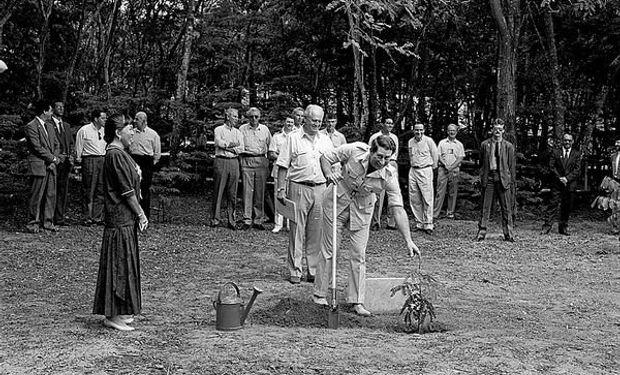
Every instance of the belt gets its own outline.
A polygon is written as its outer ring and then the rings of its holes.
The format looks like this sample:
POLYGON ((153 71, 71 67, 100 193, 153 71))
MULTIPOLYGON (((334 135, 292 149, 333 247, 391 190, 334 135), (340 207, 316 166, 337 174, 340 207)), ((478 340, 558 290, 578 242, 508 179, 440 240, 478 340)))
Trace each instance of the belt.
POLYGON ((427 165, 425 166, 412 166, 412 168, 417 169, 423 169, 431 167, 431 165, 427 165))
POLYGON ((237 159, 237 156, 229 157, 221 155, 216 155, 216 158, 223 159, 237 159))
POLYGON ((103 158, 106 156, 104 155, 84 155, 83 154, 82 159, 89 158, 103 158))
POLYGON ((320 186, 325 184, 325 182, 317 183, 310 181, 291 181, 294 183, 307 186, 312 187, 320 186))
POLYGON ((266 157, 266 156, 262 154, 256 155, 249 155, 245 154, 247 155, 242 155, 242 157, 264 157, 262 158, 266 157))

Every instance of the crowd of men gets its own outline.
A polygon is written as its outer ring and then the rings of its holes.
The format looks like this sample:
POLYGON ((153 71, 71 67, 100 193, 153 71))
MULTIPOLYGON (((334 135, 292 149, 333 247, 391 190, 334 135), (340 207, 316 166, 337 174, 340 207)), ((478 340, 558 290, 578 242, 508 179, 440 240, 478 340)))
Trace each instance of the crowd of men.
MULTIPOLYGON (((214 130, 215 158, 211 226, 224 226, 232 230, 266 229, 265 197, 268 177, 274 178, 274 201, 295 203, 294 214, 285 219, 279 211, 274 213, 274 234, 288 227, 289 235, 287 265, 290 283, 298 284, 303 280, 314 283, 314 303, 325 305, 331 271, 333 240, 331 235, 334 224, 339 235, 347 227, 353 248, 350 261, 348 300, 360 316, 372 314, 364 308, 366 244, 371 230, 380 230, 384 204, 387 195, 387 229, 399 230, 405 241, 410 255, 420 252, 411 238, 408 217, 403 208, 403 199, 399 185, 397 160, 400 140, 393 132, 394 120, 386 118, 377 132, 366 142, 347 143, 346 137, 336 129, 337 119, 317 105, 310 105, 306 108, 295 108, 283 122, 281 129, 272 135, 268 127, 260 123, 261 111, 253 106, 244 114, 248 121, 239 126, 239 111, 233 108, 225 109, 225 122, 214 130), (236 210, 238 182, 241 177, 243 211, 238 219, 236 210), (337 194, 336 206, 331 200, 337 194)), ((81 127, 73 140, 69 125, 63 120, 64 106, 62 102, 52 103, 38 102, 33 105, 36 116, 25 128, 32 182, 27 230, 34 233, 41 231, 57 231, 59 226, 65 225, 69 174, 74 163, 81 164, 85 225, 103 223, 103 164, 106 148, 102 130, 108 114, 99 108, 91 112, 91 122, 81 127)), ((425 134, 425 125, 416 123, 407 146, 410 165, 408 177, 408 198, 416 229, 430 236, 446 202, 446 218, 455 218, 460 166, 465 156, 463 144, 457 139, 458 127, 450 123, 446 129, 447 136, 437 144, 425 134)), ((501 118, 493 122, 491 136, 480 145, 480 182, 482 190, 482 206, 476 241, 486 238, 492 203, 499 202, 504 240, 515 242, 514 217, 516 182, 515 147, 504 138, 505 127, 501 118)), ((566 133, 561 147, 551 152, 549 163, 553 181, 551 202, 544 219, 542 234, 549 233, 554 222, 559 221, 559 234, 569 235, 568 222, 578 178, 581 172, 581 154, 573 146, 573 136, 566 133)), ((141 169, 141 205, 146 215, 150 217, 150 188, 154 169, 161 157, 160 135, 149 127, 146 112, 137 112, 133 121, 136 133, 128 151, 141 169)), ((620 180, 620 140, 612 160, 612 177, 620 180)))
MULTIPOLYGON (((28 205, 28 222, 26 228, 30 233, 37 233, 41 231, 57 232, 59 226, 67 225, 66 211, 69 189, 69 175, 75 163, 81 166, 82 192, 83 196, 85 225, 103 225, 104 192, 103 179, 103 166, 106 149, 106 143, 104 139, 104 126, 107 116, 103 109, 94 109, 91 114, 91 122, 80 127, 74 140, 70 125, 64 119, 64 103, 58 101, 53 103, 38 101, 32 105, 36 117, 24 127, 26 142, 29 150, 28 161, 31 180, 31 190, 28 205)), ((150 215, 150 189, 154 167, 159 162, 161 155, 161 144, 159 135, 149 127, 146 112, 137 112, 134 120, 135 134, 129 152, 141 169, 141 187, 142 195, 140 203, 147 217, 150 215)))

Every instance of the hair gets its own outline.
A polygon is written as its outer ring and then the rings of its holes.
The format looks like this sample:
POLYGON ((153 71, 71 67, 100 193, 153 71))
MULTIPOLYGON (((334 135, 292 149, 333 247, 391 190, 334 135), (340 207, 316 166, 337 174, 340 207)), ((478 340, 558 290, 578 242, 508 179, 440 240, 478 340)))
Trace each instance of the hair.
POLYGON ((108 117, 104 126, 104 140, 109 144, 115 139, 116 135, 116 130, 124 128, 127 124, 123 115, 121 114, 114 114, 108 117))
POLYGON ((494 126, 505 126, 505 123, 503 119, 499 118, 498 118, 494 120, 493 125, 494 126))
POLYGON ((301 112, 303 115, 304 113, 304 109, 301 107, 297 107, 293 109, 291 113, 291 115, 294 119, 296 113, 301 112))
POLYGON ((388 135, 380 135, 374 139, 370 146, 370 152, 372 153, 377 152, 378 148, 380 147, 385 149, 390 150, 394 153, 396 150, 396 145, 392 138, 388 135))
POLYGON ((134 118, 143 117, 146 121, 148 118, 148 117, 146 113, 142 111, 141 111, 135 114, 134 118))
POLYGON ((446 127, 446 131, 452 126, 454 126, 458 132, 458 126, 456 124, 452 123, 448 124, 446 127))
POLYGON ((102 113, 105 113, 106 111, 100 108, 96 108, 98 109, 94 109, 91 113, 91 119, 93 120, 100 117, 102 113))
POLYGON ((224 111, 225 115, 227 116, 232 113, 234 112, 238 114, 238 109, 231 107, 227 107, 224 111))
POLYGON ((327 113, 325 117, 326 117, 326 120, 337 120, 337 117, 335 113, 331 112, 330 112, 328 113, 327 113))
POLYGON ((255 107, 250 107, 252 108, 249 108, 245 115, 249 117, 252 113, 257 113, 260 117, 261 113, 259 109, 255 107))
POLYGON ((43 112, 47 111, 53 106, 47 101, 39 100, 32 103, 32 108, 36 116, 43 114, 43 112))

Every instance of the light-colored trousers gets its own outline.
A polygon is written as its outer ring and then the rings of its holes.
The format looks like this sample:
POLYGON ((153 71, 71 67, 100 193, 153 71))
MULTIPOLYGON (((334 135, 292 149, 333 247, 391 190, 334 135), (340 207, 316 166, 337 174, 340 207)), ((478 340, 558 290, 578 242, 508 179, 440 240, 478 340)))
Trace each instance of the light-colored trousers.
POLYGON ((435 197, 434 210, 434 218, 438 218, 445 198, 446 192, 447 190, 448 195, 446 215, 454 214, 456 205, 456 200, 458 192, 459 176, 459 170, 458 168, 450 172, 445 167, 439 167, 437 181, 437 193, 435 197))
POLYGON ((410 168, 408 179, 409 197, 410 205, 416 221, 416 228, 421 229, 433 229, 433 208, 434 200, 433 177, 433 169, 429 167, 419 169, 410 168))
MULTIPOLYGON (((366 284, 366 248, 369 236, 371 212, 364 222, 368 223, 358 230, 349 230, 351 246, 347 292, 346 303, 364 303, 366 284)), ((329 193, 325 194, 325 200, 323 206, 323 217, 321 249, 313 291, 316 296, 322 297, 326 297, 331 284, 332 274, 333 249, 332 230, 333 225, 332 198, 333 191, 329 188, 329 193)), ((337 251, 341 250, 341 240, 343 228, 349 226, 350 216, 350 205, 343 206, 339 202, 336 226, 337 228, 337 251)), ((352 202, 349 204, 356 204, 352 202)))
POLYGON ((266 183, 268 175, 268 161, 266 157, 260 156, 243 157, 241 165, 243 184, 243 202, 244 208, 243 219, 244 223, 249 225, 253 224, 262 224, 265 220, 264 203, 266 183))
MULTIPOLYGON (((371 225, 375 225, 381 226, 381 217, 384 205, 383 205, 385 198, 385 190, 382 190, 378 195, 378 199, 376 201, 371 225)), ((394 218, 392 214, 391 210, 387 209, 387 225, 390 227, 394 227, 396 226, 394 218)), ((398 181, 398 167, 395 161, 390 161, 390 165, 394 167, 396 172, 395 177, 398 181)))
POLYGON ((321 232, 322 234, 321 222, 323 211, 323 201, 325 189, 325 184, 312 187, 300 184, 290 181, 288 189, 288 196, 292 201, 296 202, 296 223, 290 223, 288 255, 287 264, 291 276, 301 277, 303 274, 303 259, 306 259, 307 270, 308 274, 312 276, 316 275, 321 243, 321 232))

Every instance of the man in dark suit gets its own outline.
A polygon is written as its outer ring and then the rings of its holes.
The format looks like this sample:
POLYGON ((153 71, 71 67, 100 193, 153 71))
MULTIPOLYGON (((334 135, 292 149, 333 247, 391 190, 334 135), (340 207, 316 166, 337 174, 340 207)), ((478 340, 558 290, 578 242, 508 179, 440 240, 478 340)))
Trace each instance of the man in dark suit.
POLYGON ((516 175, 516 163, 514 146, 509 142, 503 139, 503 135, 505 131, 503 120, 497 119, 494 124, 492 131, 492 138, 486 140, 482 142, 480 150, 480 179, 483 200, 481 218, 479 222, 479 230, 475 240, 480 241, 485 239, 493 200, 497 195, 501 207, 503 232, 505 241, 515 242, 514 234, 512 205, 516 175))
POLYGON ((553 222, 557 220, 559 209, 559 233, 565 235, 569 235, 568 229, 568 221, 574 198, 574 193, 577 187, 577 180, 580 175, 581 169, 581 153, 572 147, 574 140, 571 134, 567 133, 563 135, 562 147, 551 152, 551 156, 549 162, 549 166, 552 176, 551 199, 550 205, 546 212, 545 219, 541 234, 546 234, 550 232, 553 222))
POLYGON ((32 182, 29 203, 29 221, 27 225, 27 230, 32 233, 37 233, 42 229, 56 233, 57 229, 53 223, 56 199, 56 167, 60 161, 58 157, 60 150, 55 131, 51 122, 52 106, 46 102, 36 102, 33 106, 36 116, 33 120, 26 125, 24 129, 28 148, 30 153, 28 157, 29 165, 29 172, 32 182))
POLYGON ((63 121, 64 109, 64 103, 59 101, 54 103, 52 118, 56 136, 59 142, 60 149, 59 162, 57 166, 56 197, 56 207, 54 217, 54 224, 60 226, 66 225, 65 219, 65 215, 69 186, 69 176, 73 163, 72 156, 73 143, 74 143, 71 131, 71 126, 67 123, 63 121))

